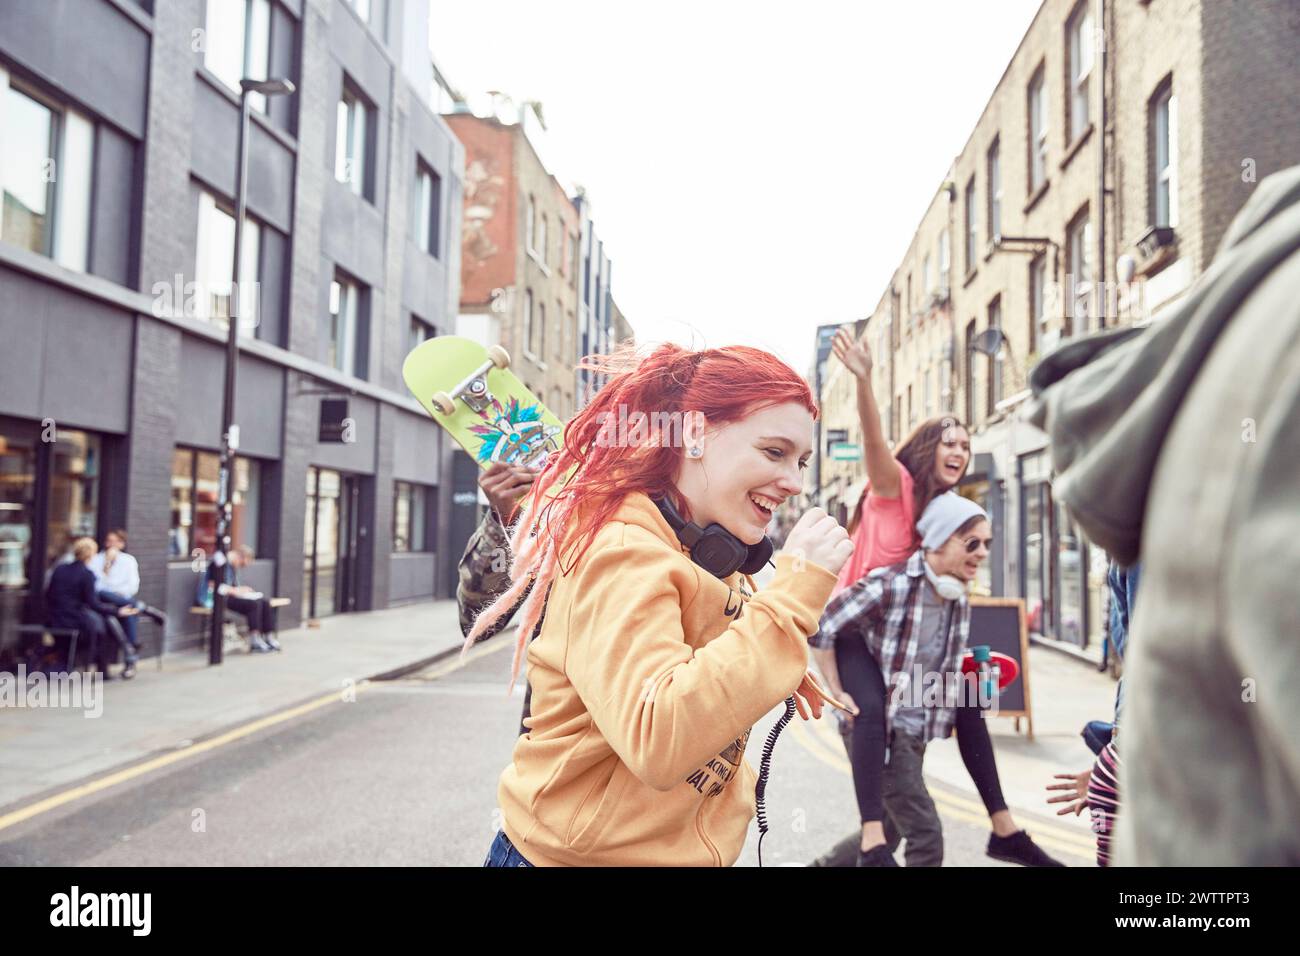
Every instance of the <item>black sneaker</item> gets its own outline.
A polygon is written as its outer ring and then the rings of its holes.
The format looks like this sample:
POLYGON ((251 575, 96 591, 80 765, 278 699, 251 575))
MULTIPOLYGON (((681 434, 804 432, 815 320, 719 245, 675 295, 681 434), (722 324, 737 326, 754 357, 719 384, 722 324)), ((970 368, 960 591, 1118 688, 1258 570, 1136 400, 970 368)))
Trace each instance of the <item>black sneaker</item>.
POLYGON ((857 863, 857 867, 898 867, 896 860, 886 844, 879 844, 864 852, 860 851, 857 863))
POLYGON ((1048 855, 1034 843, 1026 831, 1021 830, 1007 837, 1000 837, 994 833, 990 835, 986 854, 995 860, 1027 866, 1040 867, 1062 867, 1066 865, 1048 855))

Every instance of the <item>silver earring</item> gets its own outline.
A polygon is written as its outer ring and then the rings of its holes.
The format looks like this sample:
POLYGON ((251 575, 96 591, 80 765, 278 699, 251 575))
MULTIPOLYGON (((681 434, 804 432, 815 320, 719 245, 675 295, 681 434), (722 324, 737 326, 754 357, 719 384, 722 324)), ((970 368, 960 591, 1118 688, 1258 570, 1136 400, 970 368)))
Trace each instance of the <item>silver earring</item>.
POLYGON ((688 449, 688 456, 694 458, 700 458, 703 453, 703 449, 697 445, 688 449))

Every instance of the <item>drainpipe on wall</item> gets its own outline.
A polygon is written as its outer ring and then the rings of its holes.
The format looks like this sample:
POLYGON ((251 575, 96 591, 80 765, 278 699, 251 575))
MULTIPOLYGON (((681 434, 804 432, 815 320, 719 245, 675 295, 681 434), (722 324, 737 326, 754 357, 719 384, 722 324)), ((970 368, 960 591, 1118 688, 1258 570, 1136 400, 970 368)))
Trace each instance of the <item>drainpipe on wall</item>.
POLYGON ((1106 90, 1106 57, 1107 35, 1105 27, 1106 0, 1097 0, 1095 43, 1095 68, 1098 79, 1099 97, 1098 147, 1097 158, 1097 280, 1094 291, 1099 292, 1097 310, 1100 328, 1106 328, 1106 304, 1109 297, 1105 294, 1106 274, 1106 162, 1107 156, 1106 145, 1107 105, 1106 90))

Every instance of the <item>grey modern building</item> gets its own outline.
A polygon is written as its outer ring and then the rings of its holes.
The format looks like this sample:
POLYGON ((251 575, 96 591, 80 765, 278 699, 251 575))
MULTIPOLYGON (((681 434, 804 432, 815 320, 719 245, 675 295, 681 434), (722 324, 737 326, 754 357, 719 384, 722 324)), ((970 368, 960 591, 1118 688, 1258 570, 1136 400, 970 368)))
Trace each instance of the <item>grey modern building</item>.
MULTIPOLYGON (((43 577, 74 537, 125 526, 141 571, 141 597, 169 611, 169 648, 199 640, 201 619, 192 614, 201 563, 214 547, 225 331, 232 295, 239 77, 288 77, 297 93, 252 101, 242 289, 241 331, 236 410, 240 439, 234 486, 236 544, 251 544, 258 556, 246 580, 292 603, 281 612, 281 627, 316 617, 451 595, 458 552, 452 446, 402 386, 401 361, 417 341, 451 329, 458 300, 462 148, 432 107, 434 73, 427 49, 429 0, 52 0, 0 4, 0 658, 13 647, 18 622, 40 620, 43 577)), ((157 650, 159 634, 145 625, 146 654, 157 650)))

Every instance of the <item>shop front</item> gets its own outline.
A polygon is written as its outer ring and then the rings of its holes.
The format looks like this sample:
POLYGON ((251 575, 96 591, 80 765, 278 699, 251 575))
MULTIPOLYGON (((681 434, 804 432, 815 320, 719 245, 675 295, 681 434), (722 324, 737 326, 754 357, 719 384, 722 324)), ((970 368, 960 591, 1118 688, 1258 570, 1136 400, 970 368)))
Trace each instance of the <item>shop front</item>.
POLYGON ((1058 641, 1098 656, 1104 631, 1105 581, 1108 559, 1105 551, 1088 541, 1061 504, 1053 498, 1049 454, 1045 450, 1021 456, 1018 462, 1020 496, 1020 589, 1025 601, 1030 633, 1038 638, 1058 641))
POLYGON ((0 669, 12 666, 20 624, 39 621, 43 614, 43 589, 48 572, 68 552, 71 542, 80 536, 100 537, 102 478, 105 440, 95 432, 55 427, 53 423, 0 417, 0 669))

